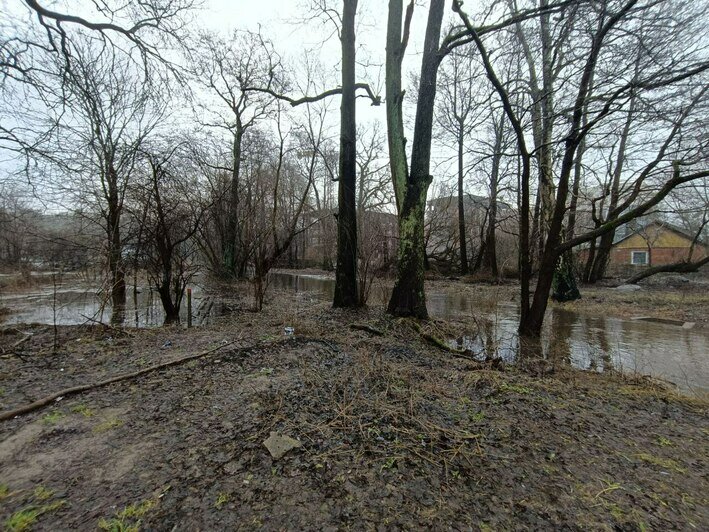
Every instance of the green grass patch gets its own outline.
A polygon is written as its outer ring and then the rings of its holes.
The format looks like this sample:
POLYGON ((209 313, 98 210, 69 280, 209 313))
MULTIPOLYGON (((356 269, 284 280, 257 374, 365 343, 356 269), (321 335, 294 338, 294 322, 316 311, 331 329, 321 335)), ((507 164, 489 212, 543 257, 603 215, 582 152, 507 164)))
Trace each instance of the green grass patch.
POLYGON ((113 429, 121 426, 125 423, 121 420, 116 418, 111 418, 93 427, 92 431, 95 433, 103 433, 113 429))
POLYGON ((61 419, 65 417, 65 415, 63 412, 56 410, 48 413, 41 420, 46 424, 54 424, 58 423, 61 419))
POLYGON ((54 493, 53 491, 48 489, 43 486, 38 486, 33 493, 35 500, 40 501, 44 501, 52 497, 54 493))
POLYGON ((657 441, 660 446, 672 446, 673 444, 669 439, 662 436, 658 436, 657 441))
POLYGON ((157 501, 153 499, 149 499, 140 503, 136 503, 128 506, 110 518, 101 518, 98 523, 98 528, 110 532, 138 532, 143 518, 147 513, 157 505, 157 501))
POLYGON ((476 413, 471 415, 470 417, 471 421, 476 422, 482 422, 485 418, 485 414, 482 412, 478 412, 476 413))
POLYGON ((502 382, 499 387, 499 391, 509 393, 527 394, 531 394, 534 390, 531 388, 515 384, 504 382, 502 382))
POLYGON ((687 470, 679 465, 675 460, 660 457, 652 455, 648 453, 639 453, 635 455, 635 457, 647 463, 661 467, 665 469, 670 469, 680 473, 685 473, 687 470))
POLYGON ((229 494, 222 492, 221 491, 218 495, 214 505, 216 509, 221 509, 223 505, 229 502, 230 498, 229 494))
POLYGON ((5 524, 5 529, 9 532, 22 532, 30 529, 41 515, 57 510, 65 505, 65 501, 55 501, 55 502, 40 506, 29 506, 12 514, 7 520, 5 524))
POLYGON ((92 409, 83 404, 79 404, 72 407, 71 410, 72 412, 80 414, 85 417, 91 417, 96 414, 95 413, 92 409))

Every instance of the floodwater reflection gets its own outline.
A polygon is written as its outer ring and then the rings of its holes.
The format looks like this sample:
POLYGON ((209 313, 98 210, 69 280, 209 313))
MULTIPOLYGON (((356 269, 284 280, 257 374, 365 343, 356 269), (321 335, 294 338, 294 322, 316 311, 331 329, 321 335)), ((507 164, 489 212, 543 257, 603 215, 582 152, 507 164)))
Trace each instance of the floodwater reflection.
MULTIPOLYGON (((4 317, 3 324, 24 323, 35 323, 65 325, 75 325, 91 322, 98 322, 131 327, 151 327, 164 325, 164 312, 158 295, 151 290, 147 289, 129 295, 126 307, 114 312, 108 302, 95 290, 73 286, 56 290, 44 288, 27 293, 8 295, 0 297, 0 307, 11 308, 13 312, 4 317)), ((196 310, 201 301, 201 292, 197 286, 193 291, 193 305, 196 310)), ((186 322, 186 302, 181 307, 181 319, 186 322)))
MULTIPOLYGON (((539 347, 543 358, 568 361, 575 368, 599 372, 611 370, 648 375, 675 383, 682 392, 709 397, 709 332, 660 323, 599 316, 590 316, 552 307, 548 313, 539 347)), ((463 292, 427 291, 427 305, 430 315, 442 319, 465 316, 487 318, 482 320, 476 335, 452 340, 459 346, 468 349, 481 358, 492 357, 511 363, 517 359, 519 351, 519 339, 517 333, 519 307, 515 302, 482 300, 463 292)), ((334 290, 334 279, 322 276, 284 273, 271 274, 270 284, 278 288, 319 294, 324 298, 331 298, 334 290)), ((375 286, 370 297, 371 304, 385 304, 389 295, 388 288, 375 286)))

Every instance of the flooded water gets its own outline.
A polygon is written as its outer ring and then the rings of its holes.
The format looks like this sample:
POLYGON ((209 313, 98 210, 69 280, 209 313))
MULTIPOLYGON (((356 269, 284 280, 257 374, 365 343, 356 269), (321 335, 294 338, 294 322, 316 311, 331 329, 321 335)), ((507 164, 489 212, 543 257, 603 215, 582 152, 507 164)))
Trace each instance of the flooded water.
MULTIPOLYGON (((568 360, 573 367, 601 372, 609 369, 652 376, 675 383, 683 392, 709 397, 709 331, 685 329, 676 325, 580 314, 560 309, 549 309, 540 345, 545 356, 568 360)), ((517 332, 519 309, 515 301, 506 301, 501 297, 491 302, 489 292, 482 299, 465 291, 427 291, 427 305, 431 316, 443 319, 470 317, 472 335, 450 340, 451 344, 469 349, 478 357, 499 357, 511 363, 517 359, 519 348, 517 332)), ((46 287, 27 293, 0 296, 0 307, 10 308, 12 312, 4 316, 3 324, 34 323, 71 325, 97 321, 108 323, 111 317, 111 310, 96 290, 85 288, 75 281, 68 280, 56 289, 46 287)), ((271 287, 299 292, 324 299, 331 299, 334 291, 334 279, 325 276, 284 273, 271 273, 270 282, 271 287)), ((144 288, 134 302, 130 288, 124 324, 130 327, 150 327, 163 325, 164 315, 157 294, 144 288)), ((198 285, 193 287, 193 324, 208 323, 220 311, 221 302, 210 299, 198 285)), ((371 305, 386 305, 391 288, 383 283, 374 283, 369 300, 371 305)), ((182 324, 186 322, 186 300, 181 310, 182 324)))
MULTIPOLYGON (((12 312, 3 317, 3 324, 28 323, 75 325, 93 322, 109 323, 112 311, 111 307, 102 294, 94 289, 83 288, 72 282, 67 282, 65 286, 61 286, 56 290, 45 286, 29 292, 0 296, 0 307, 10 308, 12 312)), ((164 314, 158 294, 148 289, 141 289, 134 299, 131 287, 129 288, 123 325, 130 327, 148 327, 163 326, 164 314)), ((197 316, 197 311, 200 307, 202 292, 196 285, 193 291, 193 315, 201 320, 201 316, 197 316)), ((186 296, 181 307, 181 321, 187 322, 186 296)))
MULTIPOLYGON (((601 372, 609 369, 651 376, 672 382, 685 393, 707 397, 709 393, 709 332, 683 328, 676 325, 580 314, 560 309, 550 309, 546 318, 541 344, 545 356, 565 359, 576 368, 601 372)), ((478 335, 450 340, 452 344, 469 349, 479 357, 500 357, 509 362, 515 362, 519 348, 517 329, 519 317, 519 306, 512 301, 483 301, 468 293, 427 291, 427 306, 431 316, 443 319, 470 316, 471 324, 475 318, 483 318, 478 335)), ((271 285, 278 288, 319 294, 324 298, 331 298, 334 291, 334 279, 322 276, 275 273, 271 275, 271 285)), ((382 285, 373 287, 369 304, 386 304, 390 289, 382 285)))

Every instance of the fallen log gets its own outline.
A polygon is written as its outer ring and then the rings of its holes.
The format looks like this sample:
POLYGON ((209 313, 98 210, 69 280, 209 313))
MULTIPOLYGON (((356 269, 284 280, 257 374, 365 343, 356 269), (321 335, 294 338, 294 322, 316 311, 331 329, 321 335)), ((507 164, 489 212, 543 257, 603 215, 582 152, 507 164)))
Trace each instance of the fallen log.
POLYGON ((624 284, 635 284, 639 281, 659 273, 692 273, 696 272, 702 267, 709 263, 709 255, 695 262, 685 261, 669 264, 660 265, 648 268, 630 277, 624 284))
POLYGON ((102 387, 115 383, 139 377, 146 374, 162 369, 177 365, 206 356, 224 348, 237 342, 239 340, 233 340, 206 351, 151 366, 135 372, 119 375, 99 382, 82 385, 64 389, 51 394, 31 403, 22 406, 5 412, 0 413, 0 421, 5 421, 14 417, 32 412, 41 408, 55 401, 59 398, 102 387))

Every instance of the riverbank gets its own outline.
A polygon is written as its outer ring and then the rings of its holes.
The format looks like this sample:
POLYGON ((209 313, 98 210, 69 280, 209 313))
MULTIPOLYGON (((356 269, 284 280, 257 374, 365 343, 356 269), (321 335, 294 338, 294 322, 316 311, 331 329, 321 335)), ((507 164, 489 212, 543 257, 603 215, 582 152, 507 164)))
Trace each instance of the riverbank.
MULTIPOLYGON (((674 284, 653 279, 642 283, 639 290, 631 291, 619 290, 613 284, 580 285, 582 298, 576 301, 561 303, 550 302, 550 307, 563 309, 591 316, 601 316, 623 319, 644 318, 667 319, 693 323, 696 329, 709 329, 709 283, 696 281, 674 284)), ((427 291, 455 293, 465 293, 479 301, 481 309, 490 310, 501 301, 519 304, 519 283, 515 281, 506 281, 500 284, 477 282, 472 278, 453 279, 442 277, 432 277, 426 281, 427 291)), ((334 273, 316 269, 302 270, 274 270, 277 272, 326 279, 334 279, 334 273)), ((375 284, 375 289, 381 286, 385 293, 381 296, 375 292, 372 297, 375 304, 385 304, 393 282, 387 281, 375 284)))
POLYGON ((138 370, 155 364, 225 346, 197 360, 148 373, 137 378, 63 398, 46 408, 0 423, 0 519, 7 525, 30 521, 35 530, 118 528, 136 525, 152 530, 204 529, 470 528, 474 529, 547 528, 665 529, 706 527, 709 519, 706 485, 709 425, 706 402, 680 397, 648 379, 574 371, 563 360, 526 358, 514 366, 473 361, 433 346, 426 337, 454 337, 470 329, 470 323, 433 321, 420 328, 408 320, 392 320, 378 311, 340 312, 309 294, 274 293, 264 314, 234 311, 206 327, 193 329, 164 328, 123 331, 99 326, 58 328, 56 353, 52 327, 18 326, 2 335, 1 410, 5 411, 60 389, 138 370), (263 444, 273 432, 298 440, 295 447, 276 460, 263 444), (352 323, 369 326, 369 330, 350 328, 352 323), (32 337, 13 348, 28 332, 32 337))

